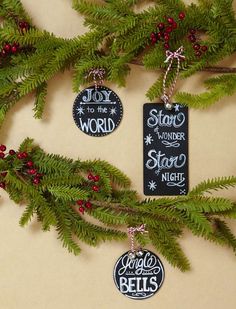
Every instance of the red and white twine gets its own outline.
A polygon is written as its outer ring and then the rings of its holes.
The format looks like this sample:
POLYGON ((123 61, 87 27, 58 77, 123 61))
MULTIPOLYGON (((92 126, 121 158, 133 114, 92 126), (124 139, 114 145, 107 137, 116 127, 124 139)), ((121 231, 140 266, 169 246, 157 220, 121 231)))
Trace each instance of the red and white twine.
POLYGON ((165 73, 163 80, 163 94, 161 98, 165 104, 169 103, 170 105, 170 100, 172 96, 178 77, 180 69, 180 61, 185 59, 185 57, 183 54, 184 50, 183 46, 181 46, 174 52, 173 52, 169 50, 166 51, 166 58, 165 63, 169 63, 168 67, 165 73), (166 83, 168 74, 170 71, 172 67, 174 59, 178 60, 177 61, 177 67, 176 71, 175 78, 169 90, 169 94, 167 94, 167 92, 166 83))
POLYGON ((91 75, 94 83, 94 84, 96 91, 98 87, 99 86, 103 85, 104 81, 105 74, 105 70, 102 68, 93 68, 87 73, 89 74, 85 77, 87 78, 91 77, 91 75))
POLYGON ((131 252, 135 252, 135 243, 134 239, 135 233, 140 232, 142 234, 147 233, 147 229, 146 231, 145 226, 147 225, 143 224, 137 227, 129 227, 128 230, 128 234, 130 239, 131 245, 131 252))

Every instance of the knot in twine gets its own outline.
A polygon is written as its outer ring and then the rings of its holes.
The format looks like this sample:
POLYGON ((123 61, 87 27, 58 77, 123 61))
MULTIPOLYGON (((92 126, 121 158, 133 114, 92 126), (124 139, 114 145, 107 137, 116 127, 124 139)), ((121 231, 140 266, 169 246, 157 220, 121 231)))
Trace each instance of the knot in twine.
POLYGON ((184 49, 182 45, 181 47, 180 47, 175 51, 173 52, 169 50, 166 51, 166 60, 163 62, 168 63, 172 58, 172 60, 174 59, 181 60, 185 60, 185 56, 183 55, 184 49))
POLYGON ((94 84, 96 91, 98 87, 99 86, 103 85, 104 81, 105 74, 105 70, 102 68, 93 68, 91 69, 90 69, 86 77, 87 78, 91 77, 91 75, 94 83, 94 84))
POLYGON ((163 80, 163 94, 161 98, 166 106, 167 103, 168 104, 170 104, 170 102, 169 102, 172 96, 176 84, 180 69, 180 61, 185 59, 185 57, 183 54, 184 50, 183 46, 182 46, 177 49, 177 50, 173 52, 169 50, 166 51, 166 61, 165 59, 164 63, 169 63, 168 67, 165 73, 163 80), (174 59, 178 60, 177 61, 177 66, 175 78, 171 86, 170 87, 169 94, 167 94, 166 83, 168 74, 170 71, 172 67, 174 59))
POLYGON ((134 236, 136 232, 140 232, 142 234, 147 233, 146 226, 147 225, 143 224, 137 227, 129 227, 128 230, 128 234, 130 238, 131 244, 131 252, 134 252, 135 251, 134 240, 134 236))

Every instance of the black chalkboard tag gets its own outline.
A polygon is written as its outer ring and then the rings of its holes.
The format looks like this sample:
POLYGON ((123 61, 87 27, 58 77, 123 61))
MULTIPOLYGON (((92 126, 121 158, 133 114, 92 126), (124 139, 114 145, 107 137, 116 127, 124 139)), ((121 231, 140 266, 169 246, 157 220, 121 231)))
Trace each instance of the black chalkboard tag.
POLYGON ((99 137, 107 135, 113 132, 119 125, 122 119, 123 115, 123 107, 121 101, 115 92, 108 88, 103 86, 96 87, 92 86, 85 89, 79 93, 75 100, 73 107, 73 117, 76 124, 80 130, 89 135, 99 137))
POLYGON ((179 104, 175 103, 172 110, 166 110, 163 104, 153 103, 155 104, 148 103, 144 105, 144 127, 143 131, 144 135, 143 139, 144 143, 144 194, 149 196, 158 195, 186 195, 188 192, 188 108, 179 104))
POLYGON ((119 291, 124 295, 130 298, 140 300, 148 298, 154 295, 160 288, 164 280, 164 268, 159 258, 152 252, 144 249, 142 257, 137 257, 133 259, 130 259, 128 251, 120 257, 117 261, 114 268, 113 275, 114 281, 119 291))

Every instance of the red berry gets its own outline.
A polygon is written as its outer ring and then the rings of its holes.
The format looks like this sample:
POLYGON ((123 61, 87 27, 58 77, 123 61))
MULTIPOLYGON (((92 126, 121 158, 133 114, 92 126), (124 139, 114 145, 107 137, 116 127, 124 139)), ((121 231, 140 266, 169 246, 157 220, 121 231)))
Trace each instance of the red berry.
POLYGON ((153 31, 150 36, 151 39, 156 37, 156 35, 153 31))
POLYGON ((24 28, 24 22, 22 21, 19 22, 19 27, 22 28, 24 28))
POLYGON ((27 170, 27 173, 30 175, 36 175, 37 174, 37 170, 35 169, 31 169, 27 170))
POLYGON ((167 33, 165 33, 164 35, 164 39, 167 43, 169 41, 170 37, 171 36, 167 33))
POLYGON ((174 22, 171 26, 174 31, 175 28, 176 30, 178 26, 176 22, 174 22))
POLYGON ((200 45, 197 43, 196 42, 193 46, 194 51, 195 50, 199 50, 200 49, 200 45))
POLYGON ((24 22, 24 28, 27 28, 28 30, 29 26, 28 22, 24 22))
POLYGON ((2 57, 6 57, 7 56, 7 52, 3 49, 1 51, 1 55, 2 57))
POLYGON ((165 29, 166 33, 171 33, 173 29, 171 26, 169 26, 165 29))
POLYGON ((36 177, 39 178, 43 177, 43 174, 39 173, 38 174, 37 172, 36 177))
POLYGON ((180 12, 179 15, 179 19, 182 20, 184 19, 186 15, 185 16, 185 12, 180 12))
POLYGON ((85 207, 89 209, 93 208, 92 207, 91 201, 90 203, 89 201, 85 203, 85 207))
POLYGON ((28 157, 28 153, 26 152, 22 152, 22 158, 27 158, 28 157))
POLYGON ((84 202, 83 200, 79 200, 75 202, 80 206, 82 206, 84 202))
POLYGON ((18 42, 14 42, 14 44, 12 44, 18 48, 20 47, 20 44, 18 42))
POLYGON ((19 23, 19 27, 23 30, 28 30, 29 26, 29 24, 25 21, 20 21, 19 23))
POLYGON ((85 210, 85 208, 81 206, 80 208, 79 206, 79 212, 83 214, 84 214, 85 210))
POLYGON ((20 152, 17 154, 17 158, 20 159, 24 159, 28 157, 28 154, 25 152, 20 152))
POLYGON ((22 158, 22 153, 18 153, 17 156, 18 159, 22 159, 23 157, 22 158))
POLYGON ((14 54, 17 53, 18 49, 14 44, 11 48, 11 52, 14 54))
POLYGON ((94 177, 90 172, 88 175, 88 180, 93 180, 94 178, 94 177))
POLYGON ((201 47, 201 49, 204 53, 205 52, 208 50, 208 47, 204 45, 204 46, 201 47))
POLYGON ((191 35, 188 36, 189 41, 193 43, 196 42, 196 36, 191 34, 191 35))
POLYGON ((162 36, 162 34, 163 33, 159 32, 157 34, 157 39, 160 40, 162 36))
POLYGON ((199 50, 195 52, 195 55, 198 57, 200 57, 202 54, 203 53, 199 50))
POLYGON ((7 173, 8 172, 1 172, 1 176, 4 177, 6 177, 7 173))
POLYGON ((1 152, 0 153, 0 159, 4 159, 5 155, 5 153, 1 152))
POLYGON ((11 45, 9 44, 5 44, 4 47, 4 49, 7 53, 11 51, 11 45))
POLYGON ((6 187, 6 186, 5 182, 0 182, 0 188, 5 189, 6 187))
POLYGON ((151 42, 153 46, 157 41, 157 38, 155 37, 151 39, 151 42))
POLYGON ((98 186, 94 185, 92 188, 93 191, 95 192, 99 192, 100 188, 98 186))
POLYGON ((160 23, 159 22, 158 27, 160 31, 164 30, 165 26, 164 23, 160 23))
POLYGON ((190 29, 189 32, 191 34, 196 34, 196 30, 194 29, 190 29))
POLYGON ((169 24, 173 24, 175 22, 173 18, 172 17, 168 17, 167 20, 169 24))
POLYGON ((16 152, 12 149, 10 150, 9 151, 10 156, 11 155, 15 155, 16 152))
POLYGON ((170 47, 169 43, 165 43, 164 46, 164 47, 167 51, 170 47))
POLYGON ((2 144, 0 146, 0 151, 6 151, 6 146, 2 144))
POLYGON ((37 185, 40 184, 40 179, 36 177, 33 179, 33 184, 37 185))
POLYGON ((94 182, 98 182, 100 180, 100 176, 99 175, 95 175, 94 178, 94 182))
POLYGON ((34 163, 32 161, 29 161, 26 163, 27 167, 31 168, 29 167, 33 167, 34 163))

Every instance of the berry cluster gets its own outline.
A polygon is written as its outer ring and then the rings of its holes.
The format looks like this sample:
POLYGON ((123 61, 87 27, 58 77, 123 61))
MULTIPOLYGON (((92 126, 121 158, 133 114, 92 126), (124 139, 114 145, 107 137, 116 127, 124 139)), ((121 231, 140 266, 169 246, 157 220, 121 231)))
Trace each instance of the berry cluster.
MULTIPOLYGON (((7 56, 15 55, 16 54, 21 50, 20 45, 20 44, 16 42, 10 43, 6 42, 2 48, 0 52, 1 55, 4 59, 7 56)), ((30 26, 28 22, 24 21, 20 21, 18 24, 20 31, 23 34, 29 30, 30 26)))
MULTIPOLYGON (((35 168, 34 163, 33 161, 29 159, 29 156, 27 152, 18 152, 18 154, 15 150, 11 149, 9 151, 7 155, 5 152, 7 148, 4 144, 0 145, 0 159, 4 159, 9 157, 11 158, 15 158, 23 161, 24 164, 22 169, 20 172, 23 177, 25 176, 30 177, 30 179, 34 185, 39 185, 43 176, 43 174, 39 173, 37 169, 35 168)), ((0 188, 1 188, 5 189, 6 185, 4 181, 3 181, 1 182, 0 183, 0 188)), ((1 175, 4 179, 5 176, 6 178, 7 172, 2 172, 1 175)))
POLYGON ((83 214, 84 214, 85 210, 87 209, 91 209, 92 207, 92 203, 89 201, 79 200, 77 201, 76 202, 76 203, 79 207, 79 212, 83 214))
MULTIPOLYGON (((91 180, 92 184, 92 188, 91 186, 92 191, 96 192, 97 194, 100 190, 100 187, 97 185, 94 184, 100 181, 100 176, 98 175, 94 175, 90 172, 87 177, 90 182, 91 180)), ((78 209, 80 213, 84 214, 84 213, 86 209, 88 210, 92 208, 92 203, 89 201, 81 200, 77 200, 76 203, 79 207, 79 209, 78 209)))
MULTIPOLYGON (((98 175, 94 175, 91 173, 89 173, 88 176, 88 180, 92 181, 94 183, 99 182, 100 178, 100 176, 98 175)), ((100 187, 94 184, 92 187, 92 190, 95 192, 99 192, 100 188, 100 187)))
POLYGON ((194 29, 190 29, 189 32, 188 36, 188 40, 192 43, 192 46, 195 52, 195 54, 197 57, 201 57, 202 55, 202 53, 206 52, 208 49, 209 48, 205 45, 200 46, 202 45, 200 45, 197 39, 196 32, 196 30, 194 29))
POLYGON ((6 42, 1 50, 1 56, 4 57, 8 56, 9 55, 16 54, 20 49, 20 47, 19 43, 14 42, 13 44, 7 43, 6 42))
MULTIPOLYGON (((170 48, 170 46, 169 42, 171 34, 174 30, 178 28, 178 24, 177 23, 174 19, 173 17, 166 17, 167 24, 161 22, 157 24, 158 31, 156 32, 152 32, 150 36, 152 46, 159 42, 157 41, 162 41, 163 43, 163 45, 166 50, 170 48)), ((178 16, 179 18, 179 20, 183 20, 185 18, 185 14, 184 12, 180 12, 178 16)))
POLYGON ((18 24, 20 31, 23 33, 27 32, 30 28, 30 26, 28 22, 24 21, 19 21, 18 24))

